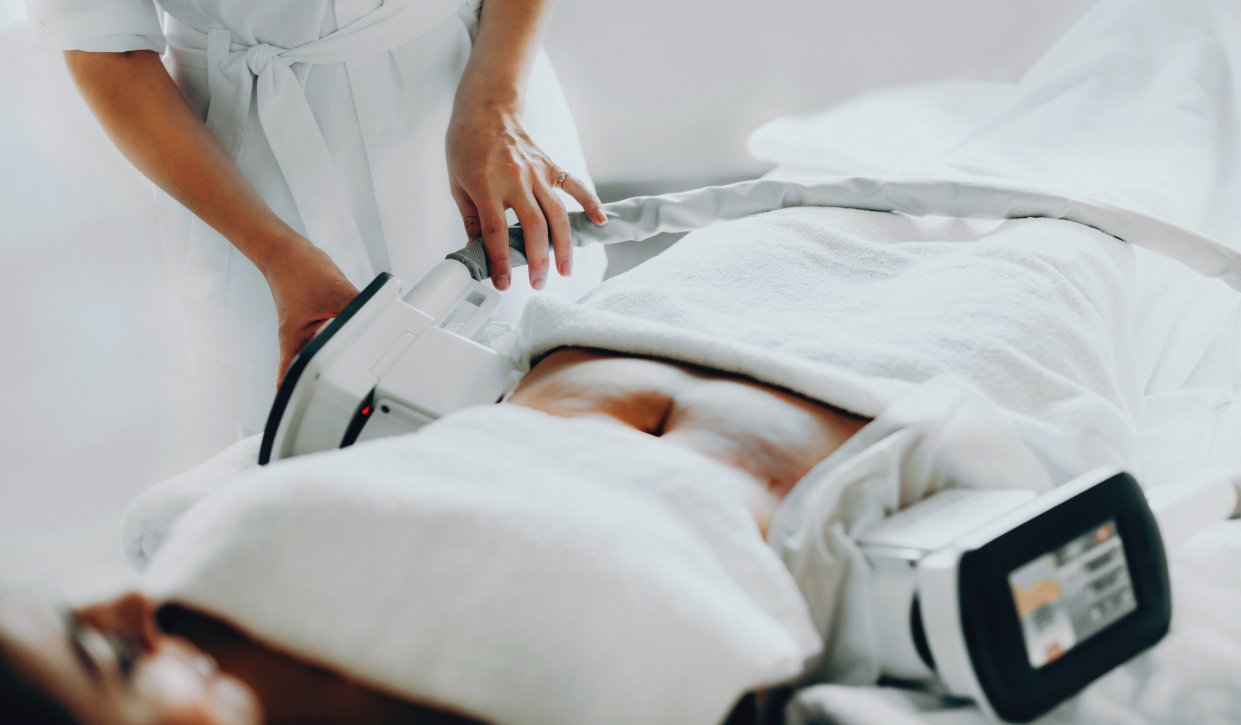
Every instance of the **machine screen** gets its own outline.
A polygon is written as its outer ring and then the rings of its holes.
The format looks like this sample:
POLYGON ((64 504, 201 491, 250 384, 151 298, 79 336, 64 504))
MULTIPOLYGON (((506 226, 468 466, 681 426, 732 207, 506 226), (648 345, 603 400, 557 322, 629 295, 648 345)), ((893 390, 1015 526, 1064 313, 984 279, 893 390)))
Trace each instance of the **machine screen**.
POLYGON ((1123 546, 1114 520, 1110 520, 1010 572, 1008 580, 1020 622, 1029 662, 1036 669, 1058 659, 1079 643, 1108 627, 1138 607, 1123 546))

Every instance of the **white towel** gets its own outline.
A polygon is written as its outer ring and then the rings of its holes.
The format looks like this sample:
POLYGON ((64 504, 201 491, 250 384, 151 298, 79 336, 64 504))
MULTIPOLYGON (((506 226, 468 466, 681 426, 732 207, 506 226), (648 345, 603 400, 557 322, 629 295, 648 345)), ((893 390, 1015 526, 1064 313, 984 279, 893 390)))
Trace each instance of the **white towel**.
POLYGON ((390 692, 447 707, 499 724, 717 723, 744 692, 796 677, 820 645, 794 581, 762 536, 742 497, 745 475, 699 454, 615 424, 556 418, 516 405, 469 408, 409 435, 280 462, 219 485, 178 519, 144 574, 146 592, 159 600, 181 602, 230 621, 259 640, 390 692))
POLYGON ((145 490, 128 506, 122 525, 122 548, 130 564, 138 571, 142 571, 149 565, 151 558, 162 545, 172 524, 187 510, 204 497, 235 482, 241 475, 258 467, 257 458, 262 436, 254 435, 237 442, 204 463, 145 490))
POLYGON ((983 222, 828 208, 795 208, 762 214, 692 233, 667 252, 607 282, 573 305, 544 295, 532 300, 521 323, 522 349, 530 359, 562 346, 584 346, 677 360, 748 376, 872 418, 913 386, 943 373, 955 374, 1001 406, 1057 484, 1098 465, 1115 464, 1140 473, 1136 421, 1142 402, 1132 369, 1131 312, 1132 249, 1111 236, 1071 222, 1046 218, 983 222))

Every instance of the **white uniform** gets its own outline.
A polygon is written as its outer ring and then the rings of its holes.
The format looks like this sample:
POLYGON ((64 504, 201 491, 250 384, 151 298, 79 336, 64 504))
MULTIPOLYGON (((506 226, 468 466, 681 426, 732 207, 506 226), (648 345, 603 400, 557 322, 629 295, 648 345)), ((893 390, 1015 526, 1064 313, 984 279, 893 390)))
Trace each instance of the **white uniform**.
MULTIPOLYGON (((260 3, 230 0, 123 0, 29 0, 30 21, 44 43, 59 48, 100 52, 159 51, 179 88, 276 214, 328 253, 360 290, 380 271, 390 271, 408 285, 418 280, 431 266, 468 241, 450 192, 443 144, 455 91, 471 50, 481 0, 268 0, 260 3)), ((224 238, 161 192, 161 224, 168 268, 185 315, 187 347, 200 384, 248 430, 261 430, 273 393, 278 352, 276 314, 266 283, 257 269, 224 238)), ((545 54, 540 50, 530 79, 524 123, 533 140, 561 167, 589 184, 584 158, 563 94, 545 54)), ((600 281, 606 266, 604 251, 597 247, 576 250, 574 276, 564 279, 549 274, 548 289, 574 299, 600 281)), ((499 317, 515 321, 531 291, 523 271, 518 269, 499 317)), ((569 196, 560 195, 570 208, 580 208, 569 196)))

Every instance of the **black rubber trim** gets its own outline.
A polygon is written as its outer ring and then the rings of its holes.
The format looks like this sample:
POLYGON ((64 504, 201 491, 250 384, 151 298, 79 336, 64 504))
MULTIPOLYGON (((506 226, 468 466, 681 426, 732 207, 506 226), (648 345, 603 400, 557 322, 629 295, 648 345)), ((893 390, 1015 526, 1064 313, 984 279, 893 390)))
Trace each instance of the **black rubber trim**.
POLYGON ((919 657, 928 668, 933 671, 937 668, 926 637, 924 625, 921 614, 920 600, 916 592, 912 600, 910 615, 910 626, 912 639, 919 657))
POLYGON ((341 441, 340 448, 345 448, 354 444, 367 421, 374 412, 373 402, 376 389, 372 388, 365 398, 360 402, 341 441))
POLYGON ((275 397, 265 428, 258 459, 259 465, 267 465, 270 461, 276 434, 292 394, 301 375, 310 361, 322 348, 394 275, 382 271, 358 296, 354 298, 325 330, 316 337, 297 355, 287 371, 275 397))

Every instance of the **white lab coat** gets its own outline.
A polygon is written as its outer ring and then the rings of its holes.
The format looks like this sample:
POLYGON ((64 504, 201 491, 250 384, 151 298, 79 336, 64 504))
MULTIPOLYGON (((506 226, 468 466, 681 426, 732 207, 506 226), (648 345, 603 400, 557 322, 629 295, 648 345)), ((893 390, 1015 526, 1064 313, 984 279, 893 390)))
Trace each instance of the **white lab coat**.
MULTIPOLYGON (((390 271, 408 285, 468 240, 450 191, 443 145, 455 91, 472 47, 481 0, 265 0, 66 0, 28 0, 30 20, 43 42, 56 48, 106 52, 149 49, 160 53, 179 88, 274 211, 330 255, 360 290, 380 271, 390 271)), ((261 430, 272 398, 278 353, 276 312, 265 281, 257 269, 224 238, 160 191, 160 223, 168 267, 184 314, 187 347, 199 384, 247 430, 261 430)), ((565 99, 546 55, 540 50, 530 78, 524 122, 533 140, 561 167, 589 184, 589 176, 565 99)), ((577 249, 573 277, 549 276, 548 289, 573 299, 600 282, 607 263, 602 248, 577 249)), ((515 321, 532 290, 519 268, 498 318, 515 321)), ((570 208, 581 208, 565 194, 560 195, 570 208)))

